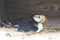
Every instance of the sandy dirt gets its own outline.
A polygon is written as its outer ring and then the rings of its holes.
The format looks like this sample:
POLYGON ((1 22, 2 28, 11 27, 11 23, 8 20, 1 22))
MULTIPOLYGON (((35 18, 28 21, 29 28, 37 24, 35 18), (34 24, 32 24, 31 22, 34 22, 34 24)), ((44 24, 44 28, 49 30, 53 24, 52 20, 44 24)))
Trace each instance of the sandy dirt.
POLYGON ((53 31, 52 30, 52 29, 48 31, 46 30, 48 29, 45 29, 42 31, 38 33, 32 32, 25 32, 27 33, 18 31, 14 30, 16 29, 11 28, 0 28, 0 40, 46 40, 44 39, 49 40, 60 40, 60 31, 55 31, 57 30, 53 31))

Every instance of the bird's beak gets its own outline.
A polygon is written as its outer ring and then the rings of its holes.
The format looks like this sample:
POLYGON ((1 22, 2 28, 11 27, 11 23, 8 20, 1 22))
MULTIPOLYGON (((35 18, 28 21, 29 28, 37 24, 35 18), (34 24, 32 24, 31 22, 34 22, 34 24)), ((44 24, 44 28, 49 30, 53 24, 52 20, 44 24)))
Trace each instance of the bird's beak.
POLYGON ((46 17, 44 16, 42 16, 42 20, 40 22, 44 24, 46 21, 46 17))

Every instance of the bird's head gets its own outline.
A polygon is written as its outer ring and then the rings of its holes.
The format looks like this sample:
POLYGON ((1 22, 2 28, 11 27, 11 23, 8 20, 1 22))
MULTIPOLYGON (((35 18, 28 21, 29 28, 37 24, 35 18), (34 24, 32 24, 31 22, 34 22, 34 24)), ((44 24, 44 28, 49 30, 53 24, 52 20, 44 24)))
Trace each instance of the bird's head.
POLYGON ((36 22, 41 23, 45 23, 46 21, 46 17, 43 15, 34 15, 33 18, 36 22))

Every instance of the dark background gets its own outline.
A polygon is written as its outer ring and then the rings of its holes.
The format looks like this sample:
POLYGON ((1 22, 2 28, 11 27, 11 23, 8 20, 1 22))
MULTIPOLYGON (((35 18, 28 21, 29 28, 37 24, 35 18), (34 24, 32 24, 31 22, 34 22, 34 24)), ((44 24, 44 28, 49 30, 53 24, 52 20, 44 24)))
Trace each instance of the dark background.
POLYGON ((18 18, 22 16, 22 17, 25 16, 31 16, 33 14, 42 14, 47 16, 48 17, 60 17, 60 0, 2 0, 1 5, 2 3, 2 11, 1 15, 6 16, 13 18, 18 18))

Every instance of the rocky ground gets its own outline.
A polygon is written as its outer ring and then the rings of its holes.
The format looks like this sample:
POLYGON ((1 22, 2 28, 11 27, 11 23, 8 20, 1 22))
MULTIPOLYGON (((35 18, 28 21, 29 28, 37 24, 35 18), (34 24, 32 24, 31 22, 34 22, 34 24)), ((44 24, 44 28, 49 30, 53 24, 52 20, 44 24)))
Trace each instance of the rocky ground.
POLYGON ((60 31, 54 30, 51 29, 47 31, 47 29, 45 29, 41 32, 37 33, 33 32, 26 32, 28 33, 16 31, 15 29, 11 28, 0 28, 0 40, 60 40, 60 31))

